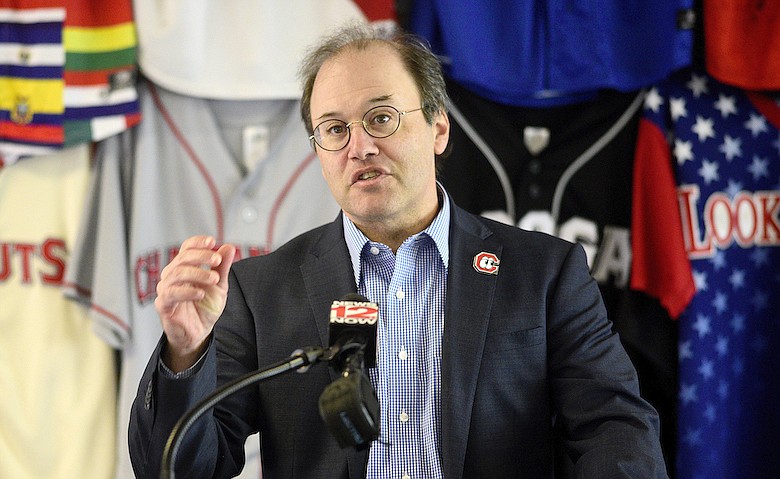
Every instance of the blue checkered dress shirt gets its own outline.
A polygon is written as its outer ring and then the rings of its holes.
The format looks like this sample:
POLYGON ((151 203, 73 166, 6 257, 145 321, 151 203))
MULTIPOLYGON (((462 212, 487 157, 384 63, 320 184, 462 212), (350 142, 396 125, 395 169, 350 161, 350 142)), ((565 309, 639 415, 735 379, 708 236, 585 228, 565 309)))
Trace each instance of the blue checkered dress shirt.
POLYGON ((440 187, 440 211, 427 229, 406 239, 394 255, 388 246, 368 240, 345 215, 344 231, 353 266, 358 292, 379 305, 377 367, 369 370, 369 376, 378 396, 380 407, 380 437, 370 448, 367 472, 367 479, 427 479, 442 478, 441 451, 441 356, 449 250, 448 246, 450 209, 446 192, 440 187))

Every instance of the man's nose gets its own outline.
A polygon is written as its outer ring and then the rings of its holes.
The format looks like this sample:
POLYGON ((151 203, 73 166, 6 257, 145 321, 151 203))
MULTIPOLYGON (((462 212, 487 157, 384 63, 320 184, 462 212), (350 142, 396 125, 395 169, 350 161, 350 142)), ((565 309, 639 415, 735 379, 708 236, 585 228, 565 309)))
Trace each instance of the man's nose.
POLYGON ((362 160, 366 158, 371 154, 375 153, 376 147, 374 141, 375 139, 366 131, 364 122, 360 120, 348 123, 346 127, 350 129, 350 136, 347 147, 349 148, 349 156, 352 158, 357 158, 362 160))

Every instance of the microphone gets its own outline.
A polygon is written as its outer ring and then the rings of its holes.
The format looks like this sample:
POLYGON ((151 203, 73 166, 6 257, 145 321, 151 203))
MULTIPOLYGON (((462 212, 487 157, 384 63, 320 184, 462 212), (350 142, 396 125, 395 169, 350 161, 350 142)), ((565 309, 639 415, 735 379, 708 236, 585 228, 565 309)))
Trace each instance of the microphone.
POLYGON ((295 350, 290 357, 266 368, 249 373, 226 384, 204 398, 178 420, 170 433, 163 452, 160 477, 166 479, 175 479, 174 463, 183 437, 203 414, 227 397, 248 386, 293 370, 304 372, 313 365, 323 361, 330 361, 332 367, 341 372, 341 377, 326 387, 319 399, 319 408, 321 416, 342 448, 352 446, 359 450, 367 447, 373 439, 378 438, 379 426, 379 408, 377 396, 364 371, 365 364, 375 367, 378 306, 359 294, 350 294, 332 303, 329 330, 329 348, 311 347, 295 350))
POLYGON ((354 447, 359 450, 367 447, 379 435, 379 408, 377 396, 364 370, 365 366, 376 367, 376 341, 378 314, 378 306, 361 295, 353 293, 333 302, 331 307, 329 327, 329 347, 324 356, 333 368, 340 372, 341 377, 326 387, 319 399, 319 410, 322 418, 341 447, 354 447))
POLYGON ((322 360, 325 352, 322 348, 315 347, 296 350, 288 359, 276 363, 264 369, 257 370, 240 377, 226 384, 204 398, 182 416, 174 426, 164 447, 161 464, 160 475, 161 479, 175 479, 174 467, 177 454, 183 438, 197 420, 205 413, 227 397, 246 387, 259 382, 293 370, 304 370, 322 360))

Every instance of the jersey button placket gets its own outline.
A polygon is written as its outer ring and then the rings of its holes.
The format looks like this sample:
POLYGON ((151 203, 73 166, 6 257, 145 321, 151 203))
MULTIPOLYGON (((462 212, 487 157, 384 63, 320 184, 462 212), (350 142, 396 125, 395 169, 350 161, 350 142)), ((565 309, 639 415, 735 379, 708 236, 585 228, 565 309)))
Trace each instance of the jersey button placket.
POLYGON ((241 217, 245 223, 254 223, 258 218, 258 213, 256 209, 252 206, 246 206, 241 209, 241 217))

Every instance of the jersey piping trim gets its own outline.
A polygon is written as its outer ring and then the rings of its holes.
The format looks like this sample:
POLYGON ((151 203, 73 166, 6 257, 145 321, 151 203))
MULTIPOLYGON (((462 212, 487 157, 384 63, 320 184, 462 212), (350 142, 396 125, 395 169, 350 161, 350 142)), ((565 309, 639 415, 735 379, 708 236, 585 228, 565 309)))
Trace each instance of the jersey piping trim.
POLYGON ((577 158, 575 159, 563 173, 556 187, 553 197, 551 209, 551 215, 555 223, 558 223, 560 211, 563 195, 568 183, 577 171, 586 164, 600 151, 617 136, 620 131, 624 128, 643 103, 645 91, 643 90, 638 93, 633 101, 616 122, 597 140, 577 158))
POLYGON ((271 248, 273 244, 273 238, 276 218, 283 202, 296 182, 301 176, 303 172, 316 157, 315 153, 313 151, 305 158, 288 180, 279 196, 275 200, 270 213, 268 229, 266 240, 267 248, 271 248))
POLYGON ((450 103, 448 107, 450 111, 458 122, 464 132, 479 150, 483 154, 494 170, 498 178, 505 196, 506 210, 513 223, 516 222, 515 211, 515 202, 513 188, 511 182, 505 169, 496 155, 490 147, 472 126, 465 116, 454 104, 450 103))
POLYGON ((176 124, 160 98, 155 86, 150 81, 148 84, 155 105, 162 115, 165 122, 168 126, 176 139, 185 151, 188 156, 198 169, 207 185, 213 201, 217 223, 216 239, 218 243, 224 243, 224 226, 223 207, 219 193, 213 179, 204 165, 176 124))
POLYGON ((89 309, 108 319, 111 323, 116 325, 126 336, 130 330, 128 323, 124 321, 117 315, 102 307, 92 302, 92 294, 90 289, 75 283, 63 282, 62 289, 67 296, 85 304, 89 309))

